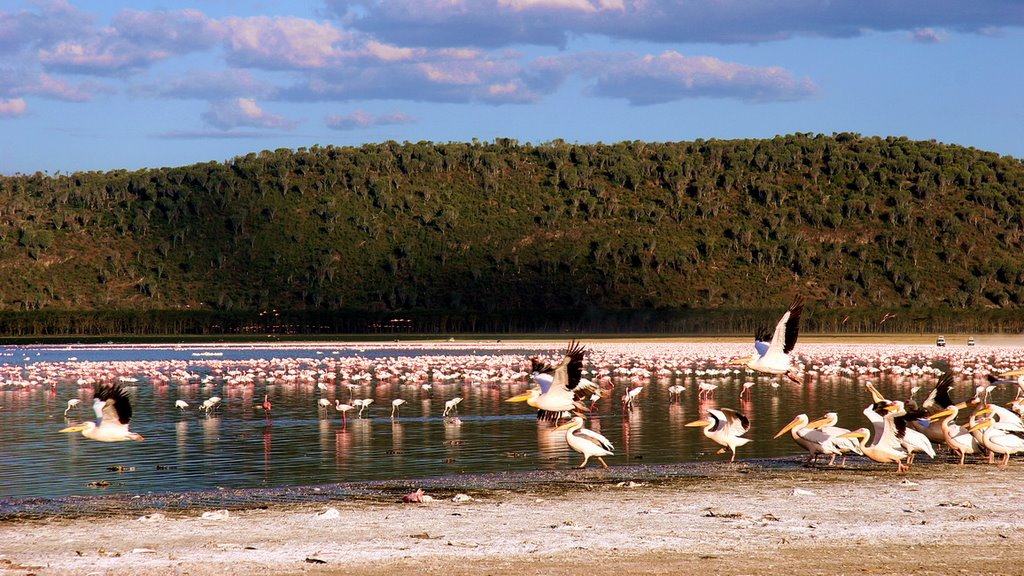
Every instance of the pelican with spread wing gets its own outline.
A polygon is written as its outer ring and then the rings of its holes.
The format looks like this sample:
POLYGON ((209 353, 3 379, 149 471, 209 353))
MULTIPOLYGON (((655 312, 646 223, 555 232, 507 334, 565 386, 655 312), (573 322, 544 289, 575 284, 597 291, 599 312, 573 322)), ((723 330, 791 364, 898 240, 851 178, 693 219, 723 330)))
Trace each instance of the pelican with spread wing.
POLYGON ((89 421, 78 425, 64 428, 60 432, 70 433, 79 432, 85 437, 94 440, 104 442, 115 442, 131 440, 141 441, 145 439, 142 436, 129 430, 128 425, 132 415, 132 408, 127 394, 120 385, 105 385, 97 384, 94 388, 94 394, 93 407, 97 418, 96 422, 89 421))
POLYGON ((798 336, 800 320, 804 304, 803 296, 798 294, 792 302, 777 324, 773 333, 769 333, 766 329, 759 330, 755 335, 755 353, 749 357, 736 360, 732 364, 744 365, 753 370, 775 375, 783 375, 797 383, 801 382, 792 372, 792 360, 789 354, 795 346, 798 336))
POLYGON ((570 342, 562 359, 555 365, 531 357, 533 375, 540 390, 532 389, 524 393, 505 400, 509 402, 517 402, 526 401, 529 406, 538 409, 538 419, 550 414, 560 415, 565 412, 588 410, 579 400, 599 391, 596 384, 582 378, 582 371, 585 348, 575 340, 570 342))
POLYGON ((736 448, 742 446, 752 440, 741 436, 750 429, 750 421, 746 416, 736 410, 725 408, 708 410, 704 418, 686 424, 685 426, 702 427, 704 436, 725 447, 718 452, 723 453, 727 448, 733 453, 730 462, 735 461, 736 448))

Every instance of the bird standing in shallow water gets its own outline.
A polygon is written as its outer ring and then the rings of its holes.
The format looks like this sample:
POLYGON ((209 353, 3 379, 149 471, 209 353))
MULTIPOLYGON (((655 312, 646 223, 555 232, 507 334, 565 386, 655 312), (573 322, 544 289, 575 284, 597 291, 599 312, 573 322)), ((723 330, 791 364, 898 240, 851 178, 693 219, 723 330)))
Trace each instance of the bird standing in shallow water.
POLYGON ((66 417, 69 411, 80 403, 80 400, 76 398, 67 400, 67 406, 64 412, 64 416, 66 417))
POLYGON ((132 415, 132 408, 126 392, 118 385, 101 385, 97 384, 94 388, 94 397, 93 406, 98 423, 89 421, 76 426, 67 427, 59 431, 67 433, 80 432, 84 437, 101 442, 114 442, 132 440, 141 441, 145 439, 140 435, 129 431, 128 425, 132 415))
POLYGON ((566 441, 569 447, 585 457, 579 467, 584 469, 590 457, 596 457, 604 468, 609 468, 602 456, 614 455, 614 446, 606 437, 583 427, 583 417, 576 416, 567 422, 555 428, 554 430, 566 430, 566 441))

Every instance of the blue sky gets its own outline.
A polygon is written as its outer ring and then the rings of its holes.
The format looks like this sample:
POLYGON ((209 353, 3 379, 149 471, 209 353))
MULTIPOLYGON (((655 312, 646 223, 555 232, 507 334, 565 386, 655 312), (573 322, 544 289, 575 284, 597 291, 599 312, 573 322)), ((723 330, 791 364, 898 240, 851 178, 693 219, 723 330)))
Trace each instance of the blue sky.
POLYGON ((64 172, 174 166, 226 159, 266 149, 361 144, 388 140, 449 142, 506 137, 537 144, 559 138, 570 142, 671 141, 717 138, 763 138, 798 132, 899 136, 964 145, 1024 159, 1024 2, 1017 0, 333 0, 298 2, 231 0, 182 1, 0 0, 0 174, 64 172))

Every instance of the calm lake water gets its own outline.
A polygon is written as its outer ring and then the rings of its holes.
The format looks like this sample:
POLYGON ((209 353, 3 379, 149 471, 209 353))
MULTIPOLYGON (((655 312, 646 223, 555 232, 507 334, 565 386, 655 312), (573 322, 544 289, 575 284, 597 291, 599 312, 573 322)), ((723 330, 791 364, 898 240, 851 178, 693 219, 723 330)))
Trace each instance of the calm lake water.
MULTIPOLYGON (((491 343, 430 345, 146 346, 21 347, 0 349, 0 498, 11 499, 116 493, 136 494, 326 484, 339 482, 575 467, 582 459, 565 445, 564 434, 537 420, 525 404, 503 401, 531 386, 526 371, 530 354, 556 359, 565 343, 508 344, 491 343), (119 381, 130 391, 134 412, 130 429, 145 436, 144 442, 101 443, 57 431, 70 424, 93 419, 91 381, 119 381), (374 402, 362 417, 318 408, 318 399, 372 398, 374 402), (220 409, 206 416, 197 407, 210 396, 223 397, 220 409), (445 401, 461 396, 456 418, 442 418, 445 401), (392 399, 405 399, 397 419, 390 418, 392 399), (258 407, 266 394, 273 407, 269 414, 258 407), (71 397, 82 401, 64 417, 63 413, 71 397), (184 412, 174 407, 179 398, 191 404, 184 412)), ((594 344, 587 360, 587 376, 613 385, 610 396, 600 401, 587 425, 614 442, 616 455, 606 458, 610 465, 658 464, 725 459, 697 428, 684 426, 710 407, 737 407, 752 420, 751 443, 740 449, 738 459, 802 454, 788 435, 775 441, 771 437, 798 413, 839 412, 841 425, 852 428, 868 424, 861 412, 871 399, 863 384, 870 379, 892 398, 906 398, 917 385, 920 400, 936 381, 933 373, 911 372, 940 360, 963 375, 954 399, 968 398, 985 372, 1017 367, 1016 350, 993 347, 851 346, 797 345, 807 376, 803 385, 725 367, 726 360, 753 350, 748 344, 594 344), (623 411, 618 399, 629 386, 644 386, 633 410, 623 411), (719 385, 714 400, 698 401, 698 381, 719 385), (745 381, 755 381, 750 400, 738 401, 737 394, 745 381), (687 387, 678 400, 670 401, 668 387, 678 384, 687 387)), ((992 393, 993 402, 1012 399, 1017 388, 1004 386, 992 393)))

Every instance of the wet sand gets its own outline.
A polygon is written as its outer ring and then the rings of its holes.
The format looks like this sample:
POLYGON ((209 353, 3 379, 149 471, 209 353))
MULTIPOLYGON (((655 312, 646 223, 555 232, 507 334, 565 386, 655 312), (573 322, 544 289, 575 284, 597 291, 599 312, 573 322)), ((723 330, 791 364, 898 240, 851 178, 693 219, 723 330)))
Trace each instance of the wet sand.
POLYGON ((209 575, 236 574, 527 574, 765 574, 1024 574, 1019 552, 1024 544, 1022 463, 1004 469, 982 464, 922 463, 906 474, 857 459, 844 468, 806 469, 795 459, 733 463, 716 462, 663 468, 627 467, 398 482, 362 486, 353 496, 302 503, 278 504, 246 509, 132 509, 121 514, 107 513, 0 521, 0 574, 209 575), (433 500, 425 503, 402 503, 400 495, 421 486, 433 500))

